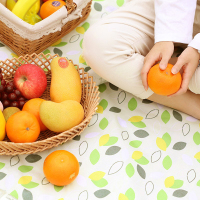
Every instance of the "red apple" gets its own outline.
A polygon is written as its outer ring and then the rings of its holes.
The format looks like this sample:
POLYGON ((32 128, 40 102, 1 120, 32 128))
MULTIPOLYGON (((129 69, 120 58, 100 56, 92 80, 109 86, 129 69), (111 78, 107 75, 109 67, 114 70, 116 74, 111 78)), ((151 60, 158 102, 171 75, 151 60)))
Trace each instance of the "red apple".
POLYGON ((45 72, 38 66, 33 64, 22 64, 16 71, 14 77, 14 83, 15 87, 19 90, 26 99, 38 98, 42 95, 45 90, 47 86, 47 80, 45 72))

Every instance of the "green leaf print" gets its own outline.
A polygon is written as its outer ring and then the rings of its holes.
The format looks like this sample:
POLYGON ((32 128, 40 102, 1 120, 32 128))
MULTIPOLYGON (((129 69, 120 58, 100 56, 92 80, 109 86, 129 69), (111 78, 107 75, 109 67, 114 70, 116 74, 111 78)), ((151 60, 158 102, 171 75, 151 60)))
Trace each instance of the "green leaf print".
POLYGON ((128 200, 135 200, 135 193, 133 189, 131 188, 129 188, 126 192, 125 194, 128 198, 128 200))
POLYGON ((193 140, 197 146, 198 145, 200 144, 200 133, 199 132, 195 132, 195 134, 193 136, 193 140))
POLYGON ((164 190, 160 190, 157 195, 157 200, 167 200, 168 198, 168 197, 165 191, 164 190))
POLYGON ((103 93, 106 89, 106 84, 100 84, 99 87, 99 92, 103 93))
POLYGON ((19 167, 18 170, 24 173, 31 171, 33 168, 34 167, 30 166, 23 165, 19 167))
POLYGON ((100 121, 99 126, 103 131, 108 125, 108 120, 105 118, 104 118, 100 121))
POLYGON ((45 49, 47 50, 43 51, 43 54, 47 54, 51 52, 50 51, 49 49, 45 49))
POLYGON ((135 148, 138 148, 142 143, 142 142, 138 140, 133 140, 135 141, 132 141, 128 144, 131 146, 135 148))
POLYGON ((198 185, 200 188, 200 179, 197 183, 197 187, 198 185))
POLYGON ((166 156, 163 160, 162 165, 163 163, 163 167, 167 170, 171 168, 170 167, 172 166, 172 161, 170 157, 168 156, 166 156))
POLYGON ((5 165, 5 163, 0 162, 0 169, 2 169, 5 165))
POLYGON ((118 138, 119 137, 116 137, 112 136, 114 137, 109 137, 109 139, 107 143, 102 146, 110 146, 115 144, 116 142, 117 144, 118 138))
POLYGON ((87 22, 85 22, 82 26, 85 30, 86 32, 90 26, 91 25, 87 22))
POLYGON ((108 104, 107 100, 103 99, 102 99, 99 104, 99 105, 103 107, 103 111, 104 110, 107 108, 108 104))
POLYGON ((174 183, 170 188, 177 189, 183 186, 183 181, 181 180, 175 180, 174 183))
POLYGON ((60 49, 56 48, 53 49, 54 54, 58 54, 61 58, 63 54, 63 53, 60 49))
POLYGON ((178 112, 174 110, 173 109, 173 114, 174 118, 181 122, 182 122, 182 115, 178 112))
POLYGON ((129 110, 133 111, 134 110, 137 108, 137 102, 135 98, 130 98, 132 99, 128 102, 128 106, 129 110))
POLYGON ((162 137, 162 138, 165 142, 168 148, 169 144, 170 146, 171 140, 171 136, 166 132, 162 137))
POLYGON ((100 158, 100 154, 97 149, 95 149, 91 152, 90 157, 90 162, 94 165, 98 162, 100 158))
POLYGON ((31 192, 25 189, 24 189, 22 193, 23 200, 33 200, 33 196, 31 192))
POLYGON ((120 8, 124 3, 124 0, 117 0, 117 4, 120 8))
POLYGON ((166 125, 167 123, 170 119, 170 113, 166 110, 162 113, 161 118, 162 120, 166 125))
POLYGON ((28 189, 34 188, 38 186, 40 184, 30 181, 32 182, 30 182, 27 184, 21 184, 22 186, 28 189))
POLYGON ((80 42, 80 44, 81 50, 83 47, 82 48, 83 38, 80 42))
POLYGON ((18 194, 16 190, 15 190, 11 192, 10 195, 17 199, 18 199, 18 194))
POLYGON ((130 178, 134 175, 135 171, 133 166, 130 162, 126 167, 126 173, 130 178))
POLYGON ((59 44, 52 46, 55 47, 62 47, 68 44, 66 43, 68 42, 60 42, 59 44))
POLYGON ((131 122, 132 124, 138 128, 145 128, 146 126, 147 125, 143 122, 142 121, 138 122, 131 122))
POLYGON ((96 181, 92 180, 92 181, 96 186, 100 188, 105 187, 108 183, 106 179, 102 178, 102 179, 96 181))
POLYGON ((58 186, 54 185, 54 190, 57 192, 61 191, 64 187, 65 186, 58 186))
POLYGON ((139 159, 135 160, 136 162, 143 165, 146 165, 150 162, 143 156, 139 159))

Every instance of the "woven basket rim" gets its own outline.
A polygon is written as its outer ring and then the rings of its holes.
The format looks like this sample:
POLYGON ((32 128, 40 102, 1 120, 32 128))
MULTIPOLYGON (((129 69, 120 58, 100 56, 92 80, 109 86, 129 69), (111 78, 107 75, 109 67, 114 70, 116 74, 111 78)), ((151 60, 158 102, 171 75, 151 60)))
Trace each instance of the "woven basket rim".
MULTIPOLYGON (((100 99, 99 95, 100 93, 98 89, 99 87, 97 86, 95 81, 93 81, 93 77, 89 76, 88 72, 84 72, 84 68, 79 68, 79 64, 74 64, 72 60, 70 58, 69 61, 75 66, 77 66, 77 70, 80 74, 81 70, 83 74, 87 76, 88 80, 89 78, 93 88, 95 88, 95 97, 96 101, 95 102, 96 108, 93 108, 92 106, 92 110, 88 116, 84 116, 84 117, 83 121, 79 124, 66 131, 60 132, 61 133, 56 133, 52 136, 44 139, 33 142, 25 143, 16 143, 9 141, 0 141, 0 155, 10 155, 27 154, 31 154, 27 150, 28 147, 31 147, 43 144, 44 148, 42 150, 39 146, 38 149, 32 152, 31 150, 31 153, 39 152, 43 151, 47 149, 52 148, 59 145, 59 144, 67 142, 67 141, 72 139, 76 136, 81 134, 81 133, 88 125, 92 117, 95 113, 97 109, 97 105, 99 104, 99 99, 100 99), (80 126, 81 130, 78 130, 78 132, 74 134, 70 137, 66 137, 62 142, 58 142, 52 146, 48 147, 48 143, 46 147, 44 142, 50 142, 51 144, 51 140, 56 139, 61 136, 65 136, 63 138, 69 133, 74 130, 77 130, 80 126), (21 152, 13 151, 5 152, 1 151, 5 148, 1 148, 6 144, 11 146, 9 147, 16 148, 22 148, 24 144, 25 147, 26 145, 25 151, 19 151, 21 152)), ((19 56, 18 58, 7 59, 4 61, 0 61, 0 67, 1 67, 7 63, 8 61, 13 63, 18 62, 20 67, 21 64, 20 59, 27 61, 28 58, 36 58, 41 57, 46 59, 49 55, 50 57, 49 62, 52 58, 56 57, 60 57, 59 56, 58 54, 53 54, 53 55, 50 53, 46 54, 42 53, 38 54, 34 53, 30 55, 28 54, 27 54, 23 56, 19 56)), ((31 62, 33 62, 33 60, 28 60, 31 62)), ((83 81, 82 86, 84 83, 83 81)))

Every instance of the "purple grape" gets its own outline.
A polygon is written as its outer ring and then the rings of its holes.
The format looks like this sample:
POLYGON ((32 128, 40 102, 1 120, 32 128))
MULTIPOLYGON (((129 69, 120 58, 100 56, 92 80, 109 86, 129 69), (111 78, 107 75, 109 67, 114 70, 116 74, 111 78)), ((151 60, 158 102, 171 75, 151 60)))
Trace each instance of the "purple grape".
POLYGON ((20 97, 19 96, 18 101, 22 101, 20 100, 24 101, 27 100, 23 97, 20 97))
POLYGON ((15 91, 14 89, 14 93, 18 96, 16 97, 21 97, 21 92, 20 91, 16 89, 15 91))
POLYGON ((18 100, 17 99, 17 95, 13 92, 8 94, 8 99, 12 101, 18 100))
POLYGON ((11 93, 13 90, 13 86, 9 85, 8 84, 5 88, 5 90, 7 93, 11 93))
POLYGON ((4 79, 3 78, 3 75, 1 73, 0 75, 0 80, 4 79))
POLYGON ((5 108, 10 106, 10 101, 6 99, 5 100, 4 99, 2 103, 4 107, 5 108))
POLYGON ((19 107, 19 103, 16 101, 12 101, 10 104, 11 107, 19 107))
POLYGON ((4 85, 0 85, 0 93, 4 92, 4 88, 5 89, 4 85))
POLYGON ((19 104, 18 108, 20 108, 20 109, 24 106, 25 102, 24 100, 19 100, 18 103, 19 104))
POLYGON ((4 100, 8 99, 8 94, 5 92, 3 92, 2 95, 2 100, 4 100))

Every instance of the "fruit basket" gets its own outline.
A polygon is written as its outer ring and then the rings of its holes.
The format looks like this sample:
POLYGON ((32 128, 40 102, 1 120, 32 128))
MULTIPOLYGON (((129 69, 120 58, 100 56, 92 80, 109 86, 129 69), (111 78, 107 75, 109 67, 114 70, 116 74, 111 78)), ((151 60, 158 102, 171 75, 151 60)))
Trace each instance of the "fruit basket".
MULTIPOLYGON (((46 150, 59 145, 73 138, 81 133, 88 125, 93 115, 96 111, 99 101, 99 94, 98 87, 94 81, 93 82, 93 77, 89 76, 88 73, 84 72, 84 69, 79 67, 78 65, 73 65, 76 67, 81 79, 82 89, 82 97, 80 102, 83 107, 84 111, 84 118, 82 122, 78 125, 66 131, 59 133, 54 132, 49 130, 43 131, 41 132, 39 137, 38 137, 37 141, 30 143, 16 143, 10 142, 7 136, 3 141, 0 141, 0 155, 8 155, 29 154, 34 153, 46 150)), ((0 61, 0 67, 2 71, 5 81, 11 81, 13 80, 16 69, 23 64, 29 63, 38 65, 40 67, 45 71, 47 79, 47 87, 45 91, 41 97, 46 100, 50 100, 50 93, 51 73, 50 66, 51 60, 55 57, 60 57, 56 54, 54 55, 48 54, 44 55, 43 53, 38 54, 34 54, 30 55, 21 56, 18 58, 14 58, 10 60, 8 59, 4 61, 0 61)), ((69 61, 73 63, 72 59, 69 61)))
POLYGON ((91 6, 92 0, 67 0, 65 6, 58 10, 50 16, 34 25, 29 24, 25 22, 18 17, 0 3, 0 41, 2 42, 15 52, 18 56, 28 54, 37 53, 38 54, 70 32, 75 28, 82 22, 87 18, 91 10, 91 6))

